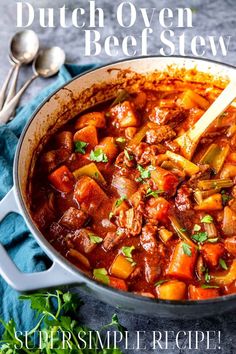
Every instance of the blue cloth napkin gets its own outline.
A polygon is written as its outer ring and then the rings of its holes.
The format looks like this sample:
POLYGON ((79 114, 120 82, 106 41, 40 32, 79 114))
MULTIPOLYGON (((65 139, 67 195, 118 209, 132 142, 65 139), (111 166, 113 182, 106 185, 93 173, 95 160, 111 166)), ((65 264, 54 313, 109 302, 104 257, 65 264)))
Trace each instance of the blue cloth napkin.
MULTIPOLYGON (((16 117, 12 121, 5 125, 0 127, 0 199, 2 199, 12 186, 13 182, 12 173, 14 156, 18 140, 22 130, 28 120, 32 114, 45 98, 47 98, 52 92, 75 76, 94 67, 95 65, 78 66, 72 64, 63 66, 53 84, 41 91, 33 101, 18 110, 16 117)), ((20 270, 24 272, 34 272, 46 269, 49 261, 36 242, 28 230, 22 217, 11 212, 0 224, 0 241, 8 251, 11 257, 20 270)), ((18 300, 19 294, 7 285, 4 280, 0 276, 0 318, 6 321, 13 318, 20 330, 29 330, 33 327, 34 319, 27 303, 18 300)), ((3 330, 0 324, 0 339, 3 330)))

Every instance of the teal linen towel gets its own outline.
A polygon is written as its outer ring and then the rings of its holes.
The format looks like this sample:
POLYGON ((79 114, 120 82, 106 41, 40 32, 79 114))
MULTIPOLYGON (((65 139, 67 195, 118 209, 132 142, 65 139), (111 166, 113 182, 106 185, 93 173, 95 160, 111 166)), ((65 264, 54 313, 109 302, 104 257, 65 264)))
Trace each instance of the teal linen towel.
MULTIPOLYGON (((0 127, 0 199, 2 199, 12 186, 13 182, 12 173, 14 156, 19 136, 26 123, 36 109, 51 93, 74 77, 94 67, 94 65, 79 66, 71 64, 63 66, 53 84, 41 91, 34 100, 25 106, 18 110, 16 117, 12 121, 5 125, 0 127)), ((11 212, 0 224, 0 241, 6 248, 12 258, 21 271, 26 272, 32 272, 41 271, 47 268, 50 262, 38 245, 28 230, 22 217, 11 212)), ((33 327, 34 319, 27 303, 18 300, 19 294, 7 285, 4 280, 0 277, 0 316, 5 322, 13 317, 18 327, 22 330, 28 330, 33 327)), ((3 329, 0 324, 0 338, 3 329)))

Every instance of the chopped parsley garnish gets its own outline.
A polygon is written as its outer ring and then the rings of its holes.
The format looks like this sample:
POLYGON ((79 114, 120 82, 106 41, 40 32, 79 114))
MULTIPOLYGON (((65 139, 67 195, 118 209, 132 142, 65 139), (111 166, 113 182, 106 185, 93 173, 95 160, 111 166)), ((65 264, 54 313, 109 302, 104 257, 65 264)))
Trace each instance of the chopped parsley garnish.
POLYGON ((233 198, 229 195, 227 194, 226 194, 225 190, 222 190, 221 192, 223 205, 225 206, 228 202, 229 201, 233 198))
POLYGON ((219 286, 215 285, 202 284, 201 287, 204 289, 215 289, 219 288, 219 286))
POLYGON ((90 155, 90 159, 91 161, 100 162, 104 162, 104 163, 108 162, 108 159, 106 154, 105 154, 101 148, 98 148, 98 149, 91 151, 90 155))
POLYGON ((198 243, 202 243, 206 241, 207 239, 208 241, 208 234, 205 232, 200 232, 198 233, 194 233, 196 234, 192 235, 192 239, 198 242, 198 243))
POLYGON ((183 243, 182 246, 184 254, 186 254, 188 256, 192 256, 192 250, 191 252, 192 247, 188 244, 187 243, 183 243))
POLYGON ((151 196, 155 198, 156 198, 160 195, 158 194, 161 194, 164 192, 161 190, 156 190, 154 191, 150 188, 148 188, 146 195, 146 197, 150 197, 151 196))
POLYGON ((132 252, 135 248, 134 246, 128 247, 129 246, 125 246, 121 248, 121 251, 122 253, 131 264, 133 266, 134 266, 137 264, 133 261, 132 252))
POLYGON ((88 143, 81 141, 76 141, 75 144, 75 152, 83 154, 87 153, 86 152, 85 150, 88 144, 88 143))
POLYGON ((140 178, 137 179, 138 182, 142 181, 143 179, 147 179, 151 177, 151 171, 155 169, 152 165, 148 166, 145 170, 141 165, 137 165, 137 168, 140 173, 140 178))
POLYGON ((185 228, 180 228, 181 233, 182 232, 186 232, 188 230, 185 228))
POLYGON ((201 219, 201 223, 209 223, 209 224, 213 222, 213 219, 211 215, 206 215, 201 219))
POLYGON ((193 230, 195 232, 197 232, 201 230, 201 226, 197 224, 195 224, 193 230))
POLYGON ((124 149, 124 154, 129 161, 133 160, 133 155, 132 157, 126 149, 124 149))
POLYGON ((228 270, 228 267, 225 261, 221 258, 219 260, 219 265, 220 265, 222 269, 227 270, 228 270))
POLYGON ((89 236, 91 242, 95 244, 101 243, 103 240, 104 239, 94 234, 90 233, 89 236))
POLYGON ((118 137, 117 139, 116 137, 116 142, 121 143, 125 143, 126 141, 127 140, 123 137, 118 137))
POLYGON ((211 279, 211 277, 207 268, 205 270, 205 276, 204 276, 206 283, 209 283, 211 279))
POLYGON ((122 203, 123 201, 127 200, 127 197, 125 196, 120 197, 122 198, 117 199, 115 203, 115 207, 119 207, 122 203))
POLYGON ((164 279, 157 281, 155 284, 155 286, 158 286, 168 281, 169 280, 164 279))
POLYGON ((95 279, 103 283, 108 285, 110 281, 109 278, 107 271, 105 268, 98 268, 93 270, 93 275, 95 279))

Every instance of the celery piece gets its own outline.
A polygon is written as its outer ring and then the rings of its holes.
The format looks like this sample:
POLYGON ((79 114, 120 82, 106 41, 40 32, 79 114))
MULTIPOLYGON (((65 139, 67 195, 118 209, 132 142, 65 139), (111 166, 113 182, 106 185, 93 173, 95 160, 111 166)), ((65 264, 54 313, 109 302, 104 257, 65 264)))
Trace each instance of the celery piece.
POLYGON ((233 181, 230 179, 215 179, 210 180, 202 180, 198 182, 198 188, 201 190, 205 191, 210 189, 214 189, 229 188, 233 186, 233 181))

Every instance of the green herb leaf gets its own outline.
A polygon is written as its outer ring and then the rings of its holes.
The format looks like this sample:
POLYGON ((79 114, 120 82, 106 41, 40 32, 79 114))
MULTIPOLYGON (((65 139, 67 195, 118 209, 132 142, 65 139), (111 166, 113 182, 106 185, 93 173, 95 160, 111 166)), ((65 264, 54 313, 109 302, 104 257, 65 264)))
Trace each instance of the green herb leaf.
POLYGON ((98 268, 93 270, 93 275, 95 279, 107 285, 108 285, 110 281, 109 278, 107 271, 105 268, 98 268))
POLYGON ((146 195, 146 197, 150 197, 151 196, 155 198, 156 198, 160 195, 159 194, 165 193, 161 190, 156 190, 154 191, 150 188, 148 188, 146 195))
POLYGON ((228 270, 228 267, 225 261, 221 258, 219 260, 219 265, 220 265, 222 269, 227 270, 228 270))
POLYGON ((232 198, 233 197, 228 194, 226 194, 225 190, 222 190, 221 192, 223 204, 224 206, 227 205, 228 201, 230 201, 232 198))
POLYGON ((185 228, 180 228, 181 233, 182 232, 186 232, 188 230, 185 228))
POLYGON ((126 149, 124 149, 124 153, 126 157, 129 161, 133 160, 133 155, 132 157, 126 149))
POLYGON ((91 233, 92 234, 89 234, 90 241, 95 244, 99 244, 99 243, 103 242, 103 238, 100 237, 96 235, 91 233))
POLYGON ((163 279, 161 280, 160 280, 155 283, 155 287, 160 285, 168 281, 167 279, 163 279))
POLYGON ((197 233, 191 236, 191 238, 199 243, 202 243, 206 241, 207 239, 208 241, 208 234, 205 232, 200 232, 198 233, 197 233))
POLYGON ((155 167, 151 166, 152 165, 148 166, 145 170, 141 165, 137 165, 137 168, 140 173, 140 178, 143 179, 147 179, 151 177, 151 171, 155 169, 155 167))
POLYGON ((120 197, 122 198, 117 199, 115 203, 115 207, 119 207, 122 203, 123 201, 127 200, 127 197, 125 196, 120 197))
POLYGON ((214 285, 203 284, 200 286, 204 289, 214 289, 215 288, 216 289, 220 287, 216 285, 214 285))
POLYGON ((129 247, 127 246, 123 246, 121 249, 122 254, 123 254, 130 263, 132 263, 132 266, 134 266, 137 264, 133 261, 132 252, 135 248, 134 246, 129 247))
POLYGON ((88 144, 88 143, 81 141, 76 141, 75 144, 75 152, 83 154, 87 153, 86 152, 85 150, 88 144))
POLYGON ((201 219, 201 223, 212 223, 213 221, 213 219, 211 215, 206 215, 201 219))
POLYGON ((193 230, 195 232, 197 232, 201 230, 201 226, 197 224, 195 224, 193 230))
POLYGON ((207 268, 205 271, 205 276, 204 276, 206 283, 209 283, 211 279, 211 277, 207 268))
POLYGON ((189 255, 187 256, 192 256, 192 250, 191 252, 192 247, 188 244, 187 243, 183 243, 182 246, 184 254, 189 255))
POLYGON ((98 149, 91 151, 90 155, 90 159, 91 161, 100 162, 104 162, 104 163, 108 162, 108 159, 106 154, 105 154, 101 148, 98 148, 98 149))
POLYGON ((123 137, 118 137, 117 139, 116 137, 116 142, 121 143, 125 143, 126 141, 127 140, 123 137))

